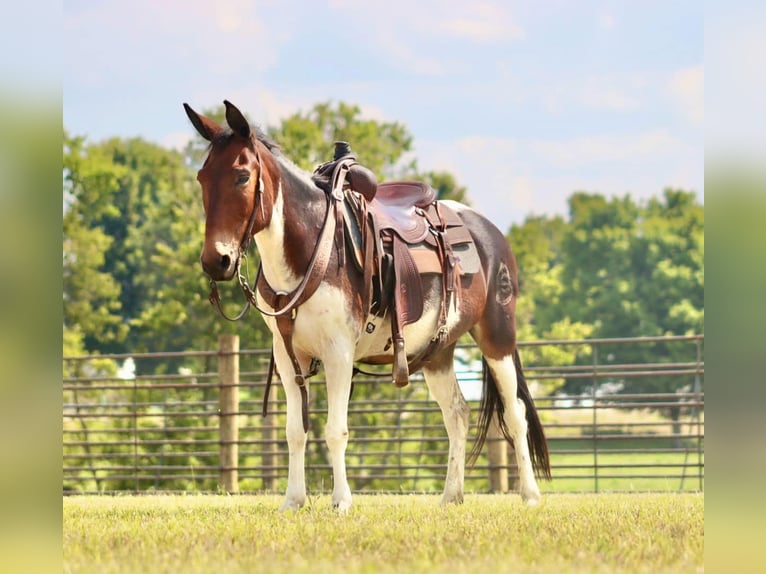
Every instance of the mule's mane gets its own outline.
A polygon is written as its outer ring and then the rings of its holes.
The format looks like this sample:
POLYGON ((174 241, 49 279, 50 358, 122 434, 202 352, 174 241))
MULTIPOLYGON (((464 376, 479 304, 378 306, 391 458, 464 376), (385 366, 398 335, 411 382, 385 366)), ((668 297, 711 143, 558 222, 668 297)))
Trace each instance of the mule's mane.
MULTIPOLYGON (((258 126, 251 126, 251 130, 254 137, 268 149, 272 154, 281 155, 281 147, 272 139, 258 126)), ((231 129, 225 128, 222 132, 218 133, 211 141, 210 148, 215 147, 224 146, 228 144, 235 135, 231 129)))

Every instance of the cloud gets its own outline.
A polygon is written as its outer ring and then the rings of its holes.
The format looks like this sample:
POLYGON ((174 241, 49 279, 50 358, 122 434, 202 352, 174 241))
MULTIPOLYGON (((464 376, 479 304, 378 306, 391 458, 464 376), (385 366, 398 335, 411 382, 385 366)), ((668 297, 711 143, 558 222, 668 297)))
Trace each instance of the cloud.
POLYGON ((568 197, 576 190, 589 190, 611 195, 622 195, 629 192, 635 197, 646 197, 659 194, 664 187, 669 185, 701 191, 703 184, 703 150, 685 142, 663 128, 638 133, 619 135, 586 135, 565 139, 499 138, 474 135, 447 141, 415 141, 419 167, 424 170, 443 169, 454 173, 459 183, 467 187, 469 196, 477 209, 487 215, 503 231, 513 222, 520 222, 529 214, 566 214, 568 197))
POLYGON ((540 86, 540 99, 548 112, 558 115, 568 113, 577 108, 583 108, 623 113, 636 111, 646 107, 646 102, 652 99, 658 90, 658 81, 654 78, 656 74, 637 72, 628 73, 616 72, 610 75, 585 75, 581 77, 558 79, 553 79, 550 83, 540 86))
POLYGON ((666 157, 685 152, 688 146, 664 129, 658 129, 633 135, 596 135, 584 136, 562 141, 548 140, 531 140, 524 145, 538 158, 559 169, 569 169, 618 162, 629 162, 633 163, 651 158, 666 157))
POLYGON ((584 84, 578 95, 580 102, 590 108, 618 111, 628 111, 638 109, 641 102, 635 94, 637 85, 636 79, 627 79, 616 77, 591 76, 585 79, 584 84), (633 94, 629 94, 632 90, 633 94))
POLYGON ((348 20, 345 30, 360 37, 360 45, 370 46, 391 66, 419 76, 441 77, 447 75, 465 56, 457 46, 513 41, 524 37, 526 33, 502 1, 476 1, 467 3, 461 0, 425 0, 414 2, 410 0, 333 0, 329 6, 336 11, 337 17, 348 20))
POLYGON ((670 83, 670 92, 676 99, 684 115, 690 122, 693 126, 701 126, 704 119, 704 68, 701 64, 693 67, 685 68, 676 71, 671 78, 670 83))
POLYGON ((506 1, 476 0, 469 2, 462 0, 422 0, 415 2, 408 0, 331 0, 330 7, 364 25, 364 30, 386 30, 395 35, 402 41, 413 41, 424 36, 445 36, 482 42, 501 40, 512 40, 524 38, 525 32, 508 9, 506 1))
MULTIPOLYGON (((509 13, 505 6, 497 2, 473 2, 458 4, 458 15, 436 21, 435 29, 442 34, 482 42, 516 40, 525 37, 525 32, 509 13)), ((441 13, 453 14, 454 10, 445 10, 441 13)))
POLYGON ((614 17, 610 14, 606 13, 600 13, 598 16, 598 24, 601 29, 606 31, 610 31, 614 29, 615 25, 615 21, 614 17))
POLYGON ((449 68, 440 59, 427 56, 427 50, 421 49, 420 41, 410 37, 404 30, 388 27, 381 23, 370 37, 380 51, 384 54, 386 61, 401 69, 420 76, 445 76, 449 68))
POLYGON ((247 58, 247 69, 251 71, 270 69, 277 65, 280 48, 288 38, 287 32, 263 23, 281 17, 273 12, 284 8, 255 9, 252 3, 245 0, 220 0, 214 3, 201 0, 165 0, 161 3, 150 0, 135 0, 129 3, 119 2, 83 3, 64 11, 64 35, 74 40, 65 44, 68 60, 88 61, 89 66, 70 66, 68 74, 86 74, 88 83, 95 86, 118 82, 142 83, 165 79, 190 61, 195 63, 200 73, 211 74, 231 73, 242 70, 243 58, 247 58))
POLYGON ((194 131, 190 129, 185 130, 187 131, 170 133, 163 137, 159 143, 163 146, 178 150, 183 150, 188 143, 194 138, 194 131))

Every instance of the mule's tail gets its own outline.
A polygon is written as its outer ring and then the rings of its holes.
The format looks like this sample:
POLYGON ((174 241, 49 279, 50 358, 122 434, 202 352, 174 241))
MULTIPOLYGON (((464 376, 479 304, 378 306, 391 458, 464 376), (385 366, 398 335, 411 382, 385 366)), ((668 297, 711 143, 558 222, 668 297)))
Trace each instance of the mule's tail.
MULTIPOLYGON (((517 396, 525 405, 527 425, 527 439, 533 468, 538 478, 551 479, 550 463, 547 442, 541 422, 530 393, 523 371, 518 349, 514 353, 514 361, 517 378, 517 396)), ((473 465, 481 452, 493 419, 493 414, 497 416, 502 434, 509 443, 514 444, 504 420, 505 407, 494 376, 484 357, 482 363, 483 370, 482 374, 483 386, 479 417, 477 437, 469 457, 469 464, 473 465)))

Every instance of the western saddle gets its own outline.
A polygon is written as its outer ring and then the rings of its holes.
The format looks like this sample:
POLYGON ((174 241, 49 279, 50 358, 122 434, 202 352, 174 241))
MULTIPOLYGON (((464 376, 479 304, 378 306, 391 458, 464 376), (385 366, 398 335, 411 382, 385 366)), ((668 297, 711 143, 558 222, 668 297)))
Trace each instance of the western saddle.
MULTIPOLYGON (((446 341, 447 312, 451 304, 456 306, 460 298, 460 276, 481 273, 478 256, 471 234, 455 211, 438 201, 436 191, 425 183, 406 181, 378 183, 371 171, 356 162, 356 157, 346 142, 336 142, 334 160, 318 166, 312 177, 316 184, 341 203, 343 207, 336 210, 335 242, 340 266, 344 265, 347 250, 354 263, 364 275, 363 303, 372 317, 391 317, 392 333, 389 342, 394 348, 393 383, 400 387, 408 385, 410 372, 418 370, 446 341), (425 349, 408 359, 403 333, 403 327, 420 319, 424 311, 423 275, 442 274, 442 294, 437 331, 425 349)), ((370 321, 367 326, 368 332, 376 327, 370 321)))

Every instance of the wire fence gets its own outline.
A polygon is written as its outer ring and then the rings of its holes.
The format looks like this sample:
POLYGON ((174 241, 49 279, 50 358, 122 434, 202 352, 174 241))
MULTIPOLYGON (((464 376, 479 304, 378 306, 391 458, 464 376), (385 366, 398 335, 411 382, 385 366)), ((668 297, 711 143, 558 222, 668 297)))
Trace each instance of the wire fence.
MULTIPOLYGON (((261 414, 269 355, 265 350, 230 351, 223 347, 214 351, 70 357, 64 358, 63 401, 63 489, 65 494, 132 492, 275 492, 286 488, 288 455, 285 434, 285 402, 278 384, 271 389, 266 417, 261 414)), ((520 344, 525 370, 548 437, 554 480, 540 484, 543 492, 598 491, 704 490, 704 336, 696 336, 532 342, 520 344)), ((420 375, 413 375, 410 386, 400 389, 390 384, 390 373, 382 369, 378 376, 357 375, 349 410, 350 439, 346 458, 350 485, 357 492, 441 492, 447 463, 448 442, 440 412, 420 375)), ((308 489, 313 492, 331 491, 332 476, 323 434, 327 403, 321 371, 310 383, 310 425, 306 456, 308 489)), ((510 446, 494 435, 474 465, 466 470, 466 491, 479 492, 513 490, 517 474, 510 446)), ((482 373, 477 349, 467 344, 459 348, 456 363, 460 385, 474 413, 478 410, 482 373)))

